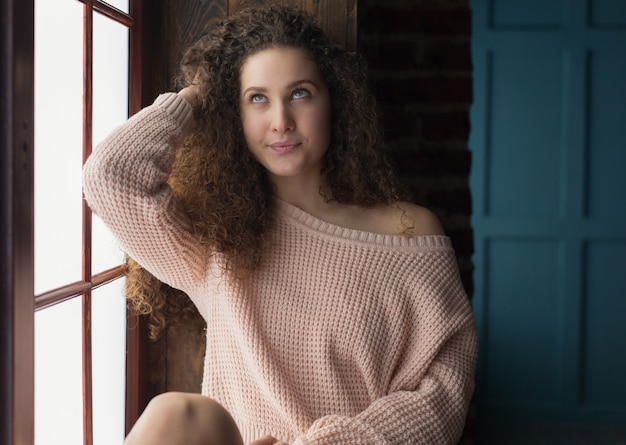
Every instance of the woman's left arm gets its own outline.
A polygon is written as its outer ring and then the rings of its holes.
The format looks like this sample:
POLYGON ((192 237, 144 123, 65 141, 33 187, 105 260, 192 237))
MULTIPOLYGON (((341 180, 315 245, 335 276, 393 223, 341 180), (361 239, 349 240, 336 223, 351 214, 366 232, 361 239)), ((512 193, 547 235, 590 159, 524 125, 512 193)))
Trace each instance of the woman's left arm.
POLYGON ((414 374, 412 384, 405 380, 407 375, 413 374, 410 369, 399 370, 404 381, 402 389, 391 393, 374 401, 366 410, 353 417, 330 415, 317 420, 310 428, 308 432, 296 440, 292 445, 347 445, 354 444, 383 445, 456 444, 462 434, 468 408, 474 389, 474 375, 477 353, 477 337, 474 320, 469 308, 464 318, 457 321, 455 329, 440 343, 432 361, 423 375, 414 374))

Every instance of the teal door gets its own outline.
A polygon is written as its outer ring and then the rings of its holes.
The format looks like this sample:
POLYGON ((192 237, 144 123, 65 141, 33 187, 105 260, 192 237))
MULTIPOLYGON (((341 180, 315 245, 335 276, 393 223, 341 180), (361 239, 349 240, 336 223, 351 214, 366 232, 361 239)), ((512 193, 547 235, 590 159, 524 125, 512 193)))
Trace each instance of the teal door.
POLYGON ((472 0, 473 15, 474 99, 470 144, 473 155, 471 182, 474 206, 473 225, 475 232, 475 294, 473 302, 481 339, 477 394, 478 422, 557 422, 626 427, 626 0, 472 0))

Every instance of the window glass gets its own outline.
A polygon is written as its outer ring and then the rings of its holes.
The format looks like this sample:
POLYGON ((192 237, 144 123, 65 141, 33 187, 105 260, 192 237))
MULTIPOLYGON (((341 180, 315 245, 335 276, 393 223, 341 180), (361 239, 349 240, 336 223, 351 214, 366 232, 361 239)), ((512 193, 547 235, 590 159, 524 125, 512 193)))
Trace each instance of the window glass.
MULTIPOLYGON (((115 127, 124 122, 128 117, 128 62, 129 32, 127 28, 99 14, 94 14, 94 25, 93 42, 94 46, 93 69, 93 140, 95 146, 115 127)), ((123 263, 123 255, 117 243, 98 217, 94 216, 92 249, 93 255, 93 268, 94 274, 123 263)))
POLYGON ((77 298, 35 313, 35 445, 66 444, 82 444, 83 437, 82 406, 81 327, 81 300, 77 298))
POLYGON ((35 4, 35 259, 35 293, 38 294, 81 279, 82 190, 81 185, 82 153, 83 29, 83 4, 76 1, 63 1, 37 0, 35 4))
POLYGON ((93 291, 92 306, 93 393, 93 413, 94 445, 105 445, 120 444, 124 441, 125 427, 126 326, 126 300, 124 294, 124 280, 120 279, 93 291))
POLYGON ((128 13, 129 11, 129 1, 127 0, 107 0, 106 3, 124 12, 128 13))

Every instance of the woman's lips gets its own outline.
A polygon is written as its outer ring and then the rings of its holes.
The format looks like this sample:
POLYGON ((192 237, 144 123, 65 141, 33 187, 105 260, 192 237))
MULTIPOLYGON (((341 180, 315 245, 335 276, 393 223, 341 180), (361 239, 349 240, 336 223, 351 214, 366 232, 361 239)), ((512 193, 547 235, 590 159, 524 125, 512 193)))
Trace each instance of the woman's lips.
POLYGON ((280 142, 276 143, 270 144, 270 146, 272 150, 280 154, 285 154, 290 152, 293 151, 296 147, 300 145, 300 143, 298 142, 280 142))

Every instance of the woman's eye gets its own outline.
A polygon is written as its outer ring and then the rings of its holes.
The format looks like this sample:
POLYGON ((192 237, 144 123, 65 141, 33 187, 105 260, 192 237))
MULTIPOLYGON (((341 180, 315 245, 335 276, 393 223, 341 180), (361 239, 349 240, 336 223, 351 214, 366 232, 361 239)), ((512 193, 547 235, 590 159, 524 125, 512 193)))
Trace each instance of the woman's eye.
POLYGON ((249 100, 253 103, 261 103, 266 102, 266 97, 260 94, 255 94, 251 96, 250 96, 249 100))
POLYGON ((292 94, 292 98, 297 99, 308 97, 310 96, 310 92, 304 89, 296 89, 292 94))

